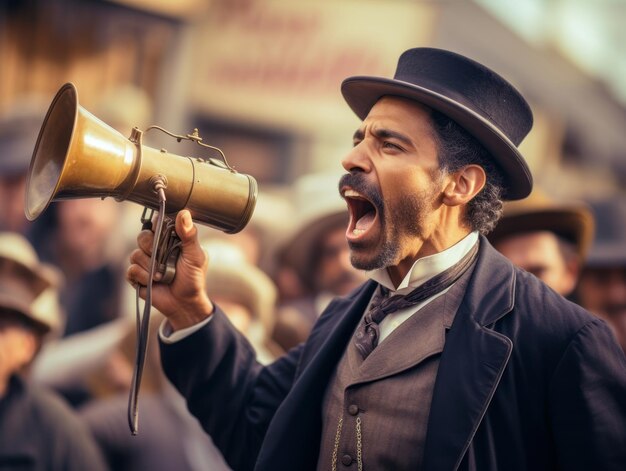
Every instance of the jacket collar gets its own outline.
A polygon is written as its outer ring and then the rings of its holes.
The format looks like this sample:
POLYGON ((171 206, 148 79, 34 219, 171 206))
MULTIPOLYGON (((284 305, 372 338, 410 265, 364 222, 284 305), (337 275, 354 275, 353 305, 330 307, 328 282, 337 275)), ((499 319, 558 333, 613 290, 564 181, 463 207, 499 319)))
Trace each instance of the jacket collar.
POLYGON ((491 325, 511 311, 514 307, 515 271, 511 263, 495 251, 485 238, 481 237, 481 245, 477 262, 464 299, 446 338, 433 394, 422 469, 429 471, 446 471, 458 469, 485 414, 506 367, 513 348, 512 341, 507 337, 491 329, 491 325))
POLYGON ((465 298, 460 309, 468 314, 481 326, 490 325, 512 310, 514 305, 515 291, 515 271, 511 262, 494 249, 484 236, 480 236, 480 249, 473 275, 468 287, 465 298), (488 289, 488 295, 485 294, 488 289))

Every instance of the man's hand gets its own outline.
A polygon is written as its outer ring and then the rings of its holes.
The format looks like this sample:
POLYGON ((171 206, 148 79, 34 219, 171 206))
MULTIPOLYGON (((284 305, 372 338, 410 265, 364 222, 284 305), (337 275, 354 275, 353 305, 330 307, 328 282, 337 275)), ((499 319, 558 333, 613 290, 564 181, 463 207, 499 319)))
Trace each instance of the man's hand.
MULTIPOLYGON (((158 283, 153 284, 152 303, 154 307, 167 317, 173 329, 178 330, 194 325, 204 320, 213 313, 213 305, 205 291, 205 276, 208 263, 207 253, 201 248, 197 236, 198 232, 188 210, 182 210, 177 214, 175 229, 182 243, 181 251, 176 264, 176 273, 173 281, 169 285, 158 283)), ((130 257, 130 266, 127 272, 127 279, 132 286, 140 285, 139 295, 144 300, 146 295, 149 273, 150 259, 154 235, 153 231, 143 230, 137 238, 139 248, 134 250, 130 257)), ((155 282, 160 279, 160 275, 155 275, 155 282)))

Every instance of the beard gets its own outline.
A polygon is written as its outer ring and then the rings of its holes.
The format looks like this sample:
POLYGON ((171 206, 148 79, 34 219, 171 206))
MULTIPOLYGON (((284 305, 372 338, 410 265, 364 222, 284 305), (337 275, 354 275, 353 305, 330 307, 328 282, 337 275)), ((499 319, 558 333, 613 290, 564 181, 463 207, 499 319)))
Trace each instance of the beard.
POLYGON ((367 181, 363 173, 351 173, 342 176, 339 183, 339 188, 345 185, 350 187, 367 198, 376 210, 381 230, 382 239, 377 248, 368 248, 365 243, 349 241, 351 263, 355 268, 368 271, 388 267, 398 264, 402 257, 403 239, 409 239, 422 238, 426 227, 427 217, 433 211, 438 194, 441 187, 441 174, 433 175, 432 183, 427 187, 415 192, 404 195, 394 204, 386 203, 379 189, 367 181))

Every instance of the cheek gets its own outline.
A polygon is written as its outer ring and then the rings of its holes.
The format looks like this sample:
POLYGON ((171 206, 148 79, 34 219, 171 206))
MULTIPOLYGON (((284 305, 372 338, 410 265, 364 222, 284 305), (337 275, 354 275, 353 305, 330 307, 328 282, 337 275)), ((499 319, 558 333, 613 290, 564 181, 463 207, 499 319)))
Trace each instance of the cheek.
POLYGON ((414 168, 408 167, 399 167, 381 174, 380 179, 380 189, 382 198, 387 205, 390 203, 397 203, 398 200, 410 195, 418 193, 420 188, 424 184, 419 174, 414 168))

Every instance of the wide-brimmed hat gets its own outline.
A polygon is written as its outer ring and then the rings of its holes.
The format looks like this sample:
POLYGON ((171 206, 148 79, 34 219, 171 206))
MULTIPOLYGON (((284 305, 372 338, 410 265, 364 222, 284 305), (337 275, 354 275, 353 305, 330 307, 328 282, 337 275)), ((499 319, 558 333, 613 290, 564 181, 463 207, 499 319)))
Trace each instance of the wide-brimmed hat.
POLYGON ((549 231, 570 242, 575 246, 580 259, 584 260, 587 255, 594 236, 594 217, 589 207, 582 201, 577 202, 573 201, 568 202, 556 201, 536 188, 529 197, 524 200, 509 202, 504 205, 503 215, 494 229, 487 237, 494 246, 503 239, 518 234, 539 231, 549 231))
POLYGON ((50 265, 41 263, 29 242, 19 234, 7 232, 2 232, 0 236, 0 306, 23 316, 26 320, 43 333, 58 329, 62 321, 59 305, 53 305, 57 299, 53 296, 48 296, 48 290, 59 286, 63 277, 59 270, 50 265))
POLYGON ((489 151, 505 179, 505 190, 504 199, 513 200, 527 197, 532 188, 532 178, 529 168, 517 147, 531 129, 533 120, 529 105, 517 90, 501 76, 488 68, 464 56, 445 50, 430 48, 416 48, 405 51, 400 57, 394 79, 366 76, 349 77, 342 83, 341 90, 346 101, 360 119, 364 119, 377 101, 384 96, 396 96, 414 100, 449 117, 466 130, 489 151))
POLYGON ((596 223, 596 232, 594 240, 586 262, 586 266, 591 267, 605 268, 612 267, 626 267, 626 196, 622 195, 600 200, 588 201, 593 212, 596 223))
POLYGON ((248 308, 254 320, 262 325, 266 334, 273 330, 275 318, 275 309, 277 297, 277 289, 272 279, 259 268, 248 261, 241 249, 234 244, 222 239, 208 239, 201 242, 203 248, 208 252, 209 260, 209 265, 206 276, 206 290, 210 297, 219 297, 234 301, 248 308))

